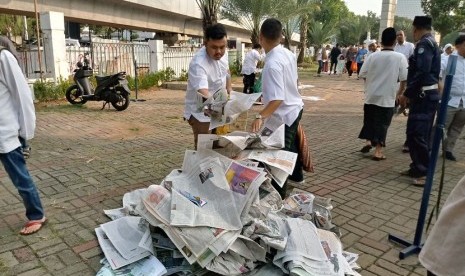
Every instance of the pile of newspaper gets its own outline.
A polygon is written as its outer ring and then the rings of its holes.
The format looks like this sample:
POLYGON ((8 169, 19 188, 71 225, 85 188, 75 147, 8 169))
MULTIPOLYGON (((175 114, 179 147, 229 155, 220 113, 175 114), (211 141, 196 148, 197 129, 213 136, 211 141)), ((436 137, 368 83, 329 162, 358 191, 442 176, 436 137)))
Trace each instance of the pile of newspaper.
POLYGON ((223 275, 245 274, 250 275, 360 275, 354 271, 357 254, 343 252, 338 229, 331 222, 331 201, 304 191, 296 189, 283 201, 271 182, 282 186, 295 165, 297 154, 281 150, 284 146, 284 126, 272 120, 268 121, 259 133, 235 132, 223 136, 211 135, 199 135, 198 151, 186 150, 181 169, 174 169, 159 185, 152 185, 145 189, 133 191, 124 195, 122 208, 104 211, 113 220, 101 225, 96 231, 100 245, 105 255, 99 275, 204 275, 210 271, 223 275))

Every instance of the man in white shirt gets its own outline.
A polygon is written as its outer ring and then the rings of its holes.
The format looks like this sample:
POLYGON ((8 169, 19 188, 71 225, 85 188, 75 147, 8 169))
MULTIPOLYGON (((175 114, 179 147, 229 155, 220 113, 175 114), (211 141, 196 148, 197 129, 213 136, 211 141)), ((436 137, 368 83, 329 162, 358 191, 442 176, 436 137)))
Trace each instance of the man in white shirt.
POLYGON ((247 53, 244 59, 244 63, 243 64, 241 73, 243 76, 243 85, 244 83, 243 93, 249 94, 254 93, 253 88, 255 81, 257 66, 258 62, 262 60, 262 56, 259 51, 261 51, 261 44, 254 44, 252 50, 247 53))
POLYGON ((205 32, 204 45, 194 56, 189 65, 187 89, 185 99, 184 119, 191 125, 194 135, 195 148, 197 148, 197 139, 199 134, 210 134, 209 127, 210 118, 206 116, 203 111, 203 102, 217 91, 226 89, 229 94, 232 89, 229 71, 229 66, 227 52, 227 35, 225 27, 221 24, 215 24, 208 27, 205 32))
POLYGON ((375 146, 375 150, 372 159, 376 161, 380 161, 385 159, 382 149, 385 145, 386 135, 392 119, 396 99, 404 90, 406 85, 408 64, 407 61, 403 55, 393 51, 396 38, 396 32, 394 28, 390 27, 385 29, 382 33, 382 42, 383 47, 382 51, 373 53, 367 57, 360 70, 360 76, 366 80, 365 87, 365 93, 364 116, 363 127, 358 138, 366 140, 366 144, 361 150, 362 153, 367 153, 375 146), (398 87, 397 81, 400 80, 400 87, 398 87))
MULTIPOLYGON (((257 114, 252 124, 252 132, 258 132, 262 127, 264 120, 272 119, 282 121, 285 125, 285 150, 298 153, 297 130, 302 114, 303 106, 303 102, 298 90, 297 84, 298 80, 297 67, 297 63, 294 54, 280 45, 282 33, 282 26, 281 22, 273 18, 269 18, 264 21, 260 30, 260 42, 266 54, 265 65, 262 72, 262 84, 264 109, 257 114)), ((293 174, 288 179, 295 182, 304 182, 301 160, 298 157, 293 174)), ((284 199, 287 186, 287 182, 281 189, 278 185, 274 185, 284 199)))
POLYGON ((394 51, 403 54, 407 59, 407 60, 413 55, 415 46, 414 45, 414 44, 405 40, 405 35, 403 30, 399 30, 396 35, 397 39, 397 43, 394 48, 394 51))
MULTIPOLYGON (((414 51, 415 47, 413 43, 407 42, 405 38, 405 34, 403 30, 399 30, 396 35, 397 41, 397 43, 394 48, 394 51, 403 54, 406 58, 409 62, 409 58, 414 54, 414 51)), ((409 152, 408 143, 407 139, 406 139, 402 147, 402 151, 403 153, 407 153, 409 152)), ((408 110, 404 110, 404 115, 408 114, 408 110)))
MULTIPOLYGON (((455 44, 456 52, 452 53, 452 55, 457 55, 457 62, 455 74, 452 82, 449 101, 448 104, 445 126, 446 134, 446 138, 444 142, 445 152, 445 158, 452 161, 456 161, 456 158, 453 153, 456 142, 460 135, 465 125, 465 111, 464 107, 465 97, 465 35, 461 35, 456 39, 455 44)), ((444 62, 441 62, 441 71, 443 75, 447 65, 449 55, 447 56, 444 62)), ((441 76, 444 80, 444 75, 441 76)))
POLYGON ((27 83, 16 59, 11 52, 3 48, 0 52, 0 148, 0 158, 5 170, 18 191, 23 201, 26 211, 26 216, 29 220, 20 231, 20 235, 27 235, 35 233, 41 229, 46 220, 39 194, 31 176, 28 171, 21 147, 19 137, 28 140, 33 138, 35 129, 35 111, 31 93, 27 83))

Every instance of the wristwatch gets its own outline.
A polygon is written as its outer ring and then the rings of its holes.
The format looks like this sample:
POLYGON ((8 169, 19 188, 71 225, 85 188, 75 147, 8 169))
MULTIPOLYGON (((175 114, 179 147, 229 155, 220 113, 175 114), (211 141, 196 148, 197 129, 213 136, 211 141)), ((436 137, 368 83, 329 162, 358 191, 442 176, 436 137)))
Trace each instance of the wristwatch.
POLYGON ((258 114, 255 115, 255 119, 259 119, 262 120, 263 119, 262 115, 258 113, 258 114))

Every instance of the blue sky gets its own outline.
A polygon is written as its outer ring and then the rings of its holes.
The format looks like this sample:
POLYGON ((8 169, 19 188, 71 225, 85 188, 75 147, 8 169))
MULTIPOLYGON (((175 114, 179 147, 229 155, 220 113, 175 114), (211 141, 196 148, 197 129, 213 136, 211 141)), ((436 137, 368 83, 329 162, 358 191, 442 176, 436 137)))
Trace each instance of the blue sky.
POLYGON ((366 15, 367 11, 370 10, 374 12, 379 16, 380 16, 381 12, 382 0, 345 0, 348 9, 356 14, 361 15, 366 15))

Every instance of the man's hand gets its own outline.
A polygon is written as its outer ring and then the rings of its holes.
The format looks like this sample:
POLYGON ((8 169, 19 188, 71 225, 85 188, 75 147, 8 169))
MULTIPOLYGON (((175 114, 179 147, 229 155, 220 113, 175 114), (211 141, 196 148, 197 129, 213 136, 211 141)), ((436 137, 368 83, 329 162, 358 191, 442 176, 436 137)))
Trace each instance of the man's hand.
POLYGON ((399 96, 398 97, 398 102, 401 107, 406 108, 409 102, 409 100, 406 96, 402 95, 401 95, 399 96))
POLYGON ((255 133, 257 133, 261 128, 263 120, 256 118, 258 119, 254 119, 254 120, 251 127, 251 131, 255 133))

